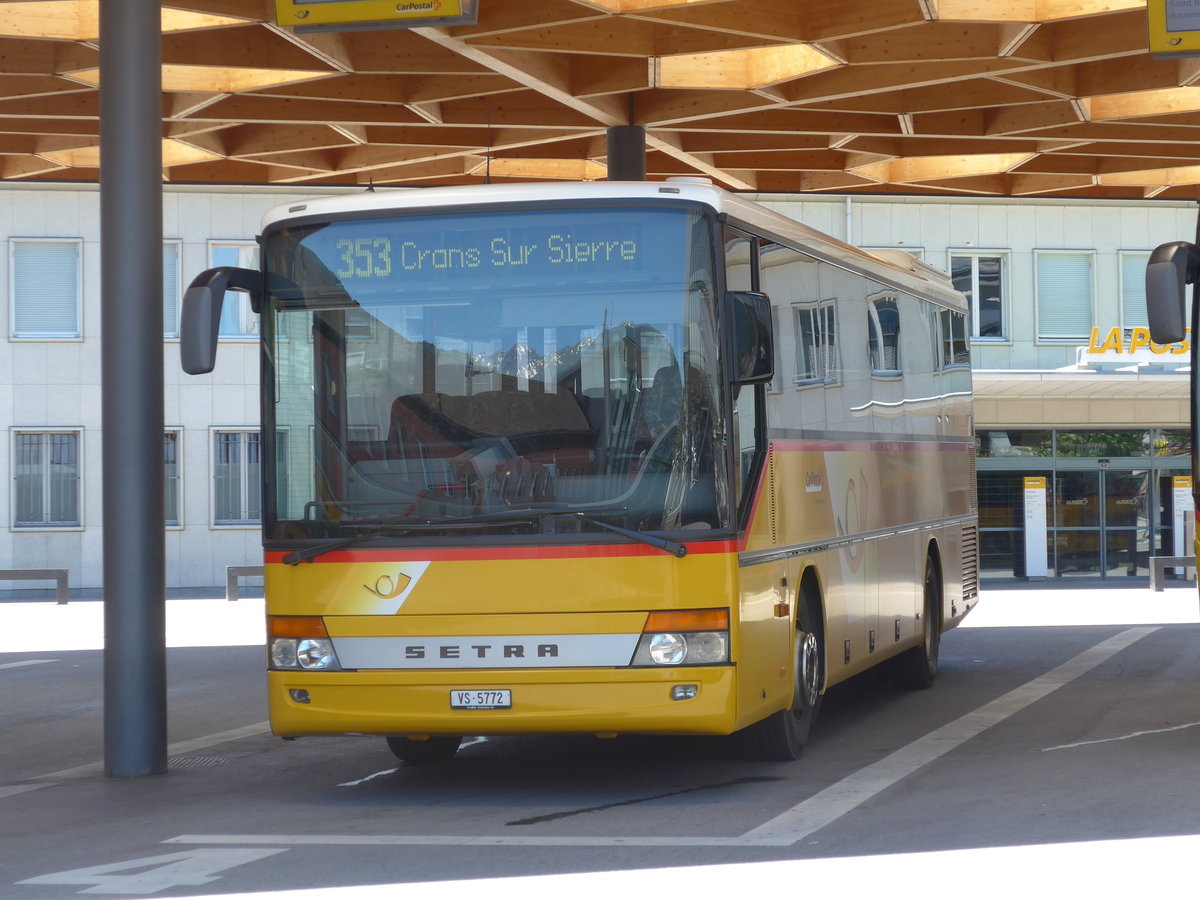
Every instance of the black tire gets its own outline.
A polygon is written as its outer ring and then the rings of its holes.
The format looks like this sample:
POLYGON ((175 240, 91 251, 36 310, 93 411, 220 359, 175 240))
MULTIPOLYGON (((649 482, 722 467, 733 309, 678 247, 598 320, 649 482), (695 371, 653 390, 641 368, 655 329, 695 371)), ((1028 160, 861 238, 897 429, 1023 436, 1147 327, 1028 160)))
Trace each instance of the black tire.
POLYGON ((906 688, 922 690, 931 687, 937 672, 942 626, 942 612, 943 592, 940 572, 934 553, 929 553, 926 559, 923 585, 922 644, 910 649, 896 658, 894 671, 897 681, 906 688))
POLYGON ((801 754, 821 705, 825 668, 825 648, 820 606, 813 591, 807 585, 801 590, 793 648, 793 700, 790 709, 781 710, 742 730, 739 735, 743 752, 750 758, 772 761, 789 761, 797 759, 801 754))
POLYGON ((416 740, 405 737, 387 737, 387 744, 392 753, 403 762, 417 764, 450 761, 458 751, 462 738, 458 736, 429 737, 424 740, 416 740))

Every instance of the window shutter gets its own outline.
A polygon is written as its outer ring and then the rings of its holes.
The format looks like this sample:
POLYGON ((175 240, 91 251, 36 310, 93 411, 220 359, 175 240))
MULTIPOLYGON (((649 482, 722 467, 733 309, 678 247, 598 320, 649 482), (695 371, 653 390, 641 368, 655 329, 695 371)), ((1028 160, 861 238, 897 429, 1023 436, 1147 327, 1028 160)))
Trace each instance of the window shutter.
POLYGON ((1070 254, 1049 253, 1037 255, 1036 272, 1039 337, 1050 339, 1086 338, 1093 324, 1092 301, 1091 255, 1086 253, 1070 254))
POLYGON ((80 336, 79 245, 73 242, 14 241, 12 245, 13 287, 13 334, 20 338, 71 338, 80 336))
POLYGON ((168 243, 163 245, 163 257, 162 261, 163 279, 163 337, 178 337, 180 286, 180 249, 178 244, 168 243))

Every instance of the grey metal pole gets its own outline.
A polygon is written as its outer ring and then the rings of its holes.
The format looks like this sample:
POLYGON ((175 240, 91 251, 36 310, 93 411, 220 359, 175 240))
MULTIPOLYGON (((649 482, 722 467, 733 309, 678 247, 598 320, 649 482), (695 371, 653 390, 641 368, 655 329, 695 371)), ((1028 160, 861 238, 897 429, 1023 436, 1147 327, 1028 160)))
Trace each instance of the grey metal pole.
POLYGON ((100 5, 101 268, 104 644, 104 742, 106 775, 132 778, 166 771, 166 701, 162 291, 161 12, 159 0, 105 0, 100 5))
POLYGON ((607 132, 607 158, 608 170, 607 179, 611 181, 644 181, 646 177, 645 129, 640 126, 629 125, 608 127, 607 132))

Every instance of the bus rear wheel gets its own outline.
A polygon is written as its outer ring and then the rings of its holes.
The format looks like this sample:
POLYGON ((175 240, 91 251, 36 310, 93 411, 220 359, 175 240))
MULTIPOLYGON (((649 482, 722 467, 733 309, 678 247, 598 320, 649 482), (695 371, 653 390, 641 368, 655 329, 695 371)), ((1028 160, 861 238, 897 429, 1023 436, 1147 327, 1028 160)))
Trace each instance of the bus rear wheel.
POLYGON ((447 761, 453 758, 459 748, 462 738, 458 736, 440 736, 419 740, 403 737, 387 737, 387 744, 392 753, 402 761, 415 764, 447 761))
POLYGON ((793 653, 793 700, 790 708, 779 711, 743 730, 740 734, 743 751, 752 758, 773 761, 788 761, 797 759, 801 754, 821 705, 824 676, 824 639, 819 605, 808 588, 802 590, 797 616, 793 653))
POLYGON ((940 572, 935 555, 931 552, 927 554, 923 583, 923 617, 922 644, 906 651, 896 658, 894 673, 897 679, 903 686, 913 689, 927 689, 932 685, 938 668, 942 622, 941 616, 943 592, 940 572))

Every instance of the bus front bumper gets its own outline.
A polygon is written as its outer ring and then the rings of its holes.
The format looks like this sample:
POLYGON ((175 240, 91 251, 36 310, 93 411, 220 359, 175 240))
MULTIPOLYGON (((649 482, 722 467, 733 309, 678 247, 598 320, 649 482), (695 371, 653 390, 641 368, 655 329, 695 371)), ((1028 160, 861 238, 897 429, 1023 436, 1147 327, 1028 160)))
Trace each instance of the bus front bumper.
POLYGON ((668 669, 608 669, 427 671, 313 672, 272 670, 268 674, 270 720, 273 732, 282 737, 349 734, 402 735, 480 735, 578 733, 727 734, 733 730, 736 716, 735 667, 728 665, 668 669), (511 709, 452 709, 451 691, 510 691, 511 709), (690 699, 672 699, 675 686, 696 688, 690 699))

